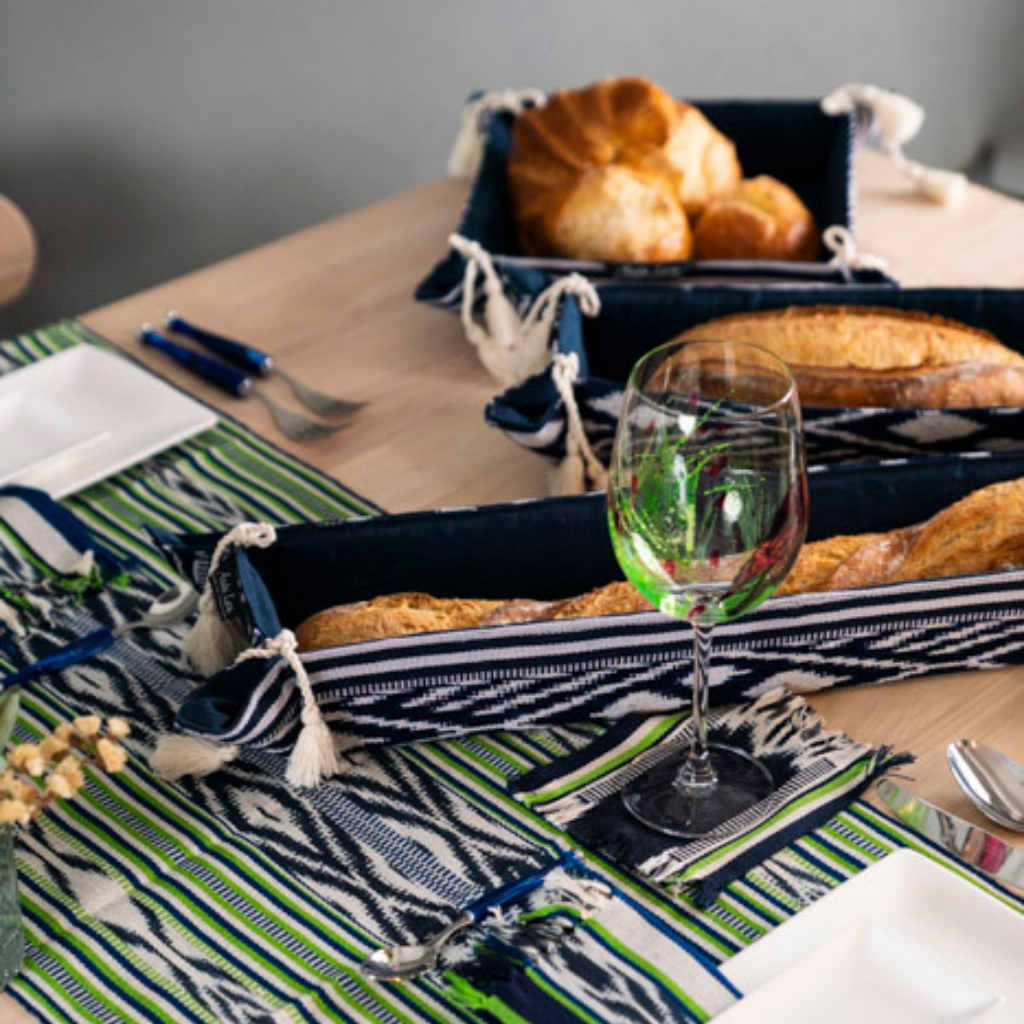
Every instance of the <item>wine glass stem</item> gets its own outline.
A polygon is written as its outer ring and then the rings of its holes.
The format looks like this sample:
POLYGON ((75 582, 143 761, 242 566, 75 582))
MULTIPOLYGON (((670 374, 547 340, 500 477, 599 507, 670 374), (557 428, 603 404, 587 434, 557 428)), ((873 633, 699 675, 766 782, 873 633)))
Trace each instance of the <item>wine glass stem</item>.
POLYGON ((694 638, 694 650, 692 688, 692 736, 691 747, 680 771, 679 782, 686 787, 712 786, 716 781, 716 775, 711 764, 707 734, 707 720, 709 693, 708 672, 711 644, 711 625, 693 622, 694 638))

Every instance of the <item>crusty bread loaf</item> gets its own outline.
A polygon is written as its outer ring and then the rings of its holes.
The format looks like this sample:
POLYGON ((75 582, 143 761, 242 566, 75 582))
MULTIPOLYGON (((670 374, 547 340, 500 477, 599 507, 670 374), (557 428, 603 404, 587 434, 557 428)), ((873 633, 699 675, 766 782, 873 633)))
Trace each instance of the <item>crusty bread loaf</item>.
POLYGON ((512 208, 523 250, 530 255, 623 261, 659 261, 687 259, 693 251, 690 219, 698 215, 712 197, 731 191, 742 175, 732 142, 716 130, 698 109, 681 102, 644 78, 619 78, 602 81, 582 89, 555 92, 542 107, 527 111, 515 120, 507 177, 512 208))
MULTIPOLYGON (((923 523, 889 532, 837 537, 805 545, 788 577, 777 591, 778 595, 857 588, 894 582, 985 572, 1024 566, 1024 482, 1023 478, 979 489, 923 523)), ((628 582, 618 581, 571 599, 556 602, 440 599, 423 594, 394 594, 325 610, 304 621, 295 631, 302 652, 416 633, 500 625, 515 622, 581 618, 650 610, 651 606, 628 582)))
POLYGON ((887 583, 987 572, 1024 566, 1024 478, 979 489, 920 524, 885 533, 836 537, 805 545, 791 573, 778 590, 779 594, 850 589, 887 583))
POLYGON ((812 215, 793 190, 776 179, 763 175, 740 182, 732 192, 711 200, 698 221, 694 235, 694 256, 699 259, 813 260, 819 255, 820 239, 818 228, 812 215))
POLYGON ((468 628, 480 625, 483 619, 508 602, 492 600, 441 599, 423 593, 400 593, 382 596, 366 601, 332 607, 315 614, 304 621, 294 630, 299 649, 308 651, 354 643, 418 633, 468 628))
POLYGON ((946 319, 917 312, 857 306, 816 306, 730 315, 696 326, 678 336, 683 340, 722 339, 753 343, 771 351, 788 363, 797 381, 802 403, 810 407, 840 407, 943 408, 1024 405, 1024 357, 999 343, 990 333, 946 319))

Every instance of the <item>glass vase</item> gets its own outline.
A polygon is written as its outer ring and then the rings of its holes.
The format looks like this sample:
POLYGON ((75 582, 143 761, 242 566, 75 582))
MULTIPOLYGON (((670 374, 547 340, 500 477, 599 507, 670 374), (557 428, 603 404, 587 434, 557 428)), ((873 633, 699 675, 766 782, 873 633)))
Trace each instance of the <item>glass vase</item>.
POLYGON ((13 828, 3 825, 0 829, 0 988, 5 988, 21 967, 24 953, 24 935, 18 885, 18 879, 14 853, 14 841, 13 828))

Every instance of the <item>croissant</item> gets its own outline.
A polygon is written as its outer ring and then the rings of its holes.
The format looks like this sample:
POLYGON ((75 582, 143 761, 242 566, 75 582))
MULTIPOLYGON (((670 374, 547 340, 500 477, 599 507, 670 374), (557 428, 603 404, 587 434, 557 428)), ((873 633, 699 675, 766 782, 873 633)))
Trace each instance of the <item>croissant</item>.
POLYGON ((523 250, 530 255, 621 261, 659 261, 687 259, 692 252, 693 238, 690 225, 713 197, 731 191, 742 178, 733 143, 714 128, 699 110, 676 99, 645 78, 608 79, 582 89, 555 92, 544 106, 526 112, 516 119, 507 173, 511 203, 523 250))

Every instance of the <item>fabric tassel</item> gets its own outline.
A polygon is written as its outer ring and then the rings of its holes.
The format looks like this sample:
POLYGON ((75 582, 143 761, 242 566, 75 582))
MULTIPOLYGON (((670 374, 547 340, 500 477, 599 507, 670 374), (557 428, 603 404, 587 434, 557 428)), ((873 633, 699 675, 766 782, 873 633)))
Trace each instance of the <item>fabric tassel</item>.
POLYGON ((468 179, 474 176, 482 160, 481 116, 487 112, 509 112, 519 115, 529 106, 542 106, 546 100, 545 94, 539 89, 507 90, 486 92, 465 105, 462 112, 460 127, 447 162, 447 174, 452 177, 468 179))
POLYGON ((198 672, 205 677, 211 676, 232 664, 245 645, 245 641, 237 627, 221 618, 217 611, 215 602, 212 598, 208 601, 200 600, 200 612, 196 622, 186 640, 185 649, 187 659, 198 672))
POLYGON ((187 658, 199 673, 206 677, 212 676, 233 663, 247 642, 237 626, 221 618, 213 592, 213 581, 222 560, 229 549, 234 546, 268 548, 276 539, 275 527, 265 523, 243 523, 229 530, 218 542, 213 553, 205 585, 199 598, 199 616, 186 641, 185 648, 187 658))
POLYGON ((465 260, 460 317, 466 337, 476 349, 481 362, 492 377, 505 387, 512 386, 543 370, 550 360, 555 323, 562 300, 568 295, 575 295, 585 316, 596 316, 600 310, 600 300, 594 287, 583 275, 571 274, 558 279, 536 297, 523 318, 510 298, 489 254, 480 244, 457 234, 449 236, 449 245, 465 260), (484 303, 481 324, 475 314, 478 278, 483 280, 484 303))
POLYGON ((903 152, 903 146, 918 134, 925 120, 925 111, 921 106, 906 96, 869 84, 848 84, 837 89, 821 101, 821 109, 828 114, 853 113, 859 108, 870 112, 868 136, 892 161, 896 168, 913 182, 918 192, 930 200, 949 207, 957 206, 966 195, 967 178, 961 173, 929 168, 906 157, 903 152))
POLYGON ((238 757, 240 747, 218 744, 204 738, 178 735, 165 735, 160 737, 149 764, 159 777, 169 781, 175 781, 185 776, 203 777, 215 772, 238 757))
POLYGON ((584 460, 575 446, 570 445, 566 455, 551 474, 551 482, 549 488, 550 494, 554 496, 567 496, 583 494, 586 490, 586 474, 584 460))
POLYGON ((303 709, 302 718, 303 725, 288 764, 286 779, 294 785, 302 787, 316 786, 325 778, 337 772, 339 766, 332 735, 318 708, 315 703, 303 709))
POLYGON ((331 732, 321 713, 307 673, 299 655, 296 636, 289 630, 284 630, 277 636, 267 641, 263 647, 244 651, 238 657, 237 661, 252 659, 269 659, 279 656, 283 657, 293 671, 303 702, 301 717, 302 727, 288 764, 286 778, 293 785, 304 787, 316 786, 325 778, 337 773, 341 765, 331 732))
POLYGON ((552 380, 562 400, 566 415, 566 455, 555 471, 551 483, 553 493, 557 495, 569 495, 580 494, 590 489, 603 489, 607 484, 607 472, 591 448, 575 397, 574 384, 578 378, 579 362, 577 355, 573 353, 568 355, 556 354, 552 362, 552 380))

